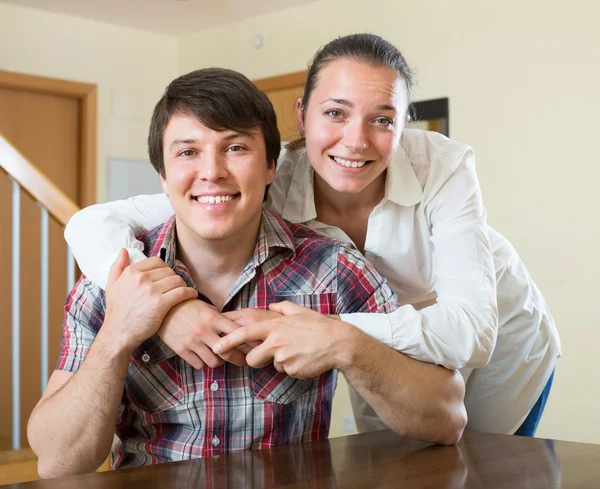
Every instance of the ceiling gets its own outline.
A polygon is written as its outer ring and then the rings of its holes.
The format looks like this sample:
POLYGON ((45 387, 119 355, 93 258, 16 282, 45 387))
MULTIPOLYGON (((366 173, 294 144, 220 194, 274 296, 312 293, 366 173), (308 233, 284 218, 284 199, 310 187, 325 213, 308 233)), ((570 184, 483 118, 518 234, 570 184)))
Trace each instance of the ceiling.
POLYGON ((179 36, 192 33, 216 26, 243 20, 256 16, 315 2, 316 0, 0 0, 0 3, 6 3, 74 16, 111 24, 115 24, 160 33, 179 36))

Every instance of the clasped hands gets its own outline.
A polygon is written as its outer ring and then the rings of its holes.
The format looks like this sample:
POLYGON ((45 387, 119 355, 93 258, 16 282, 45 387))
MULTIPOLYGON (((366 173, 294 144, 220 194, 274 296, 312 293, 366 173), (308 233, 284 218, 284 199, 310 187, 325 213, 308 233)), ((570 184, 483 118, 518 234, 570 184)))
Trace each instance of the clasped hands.
POLYGON ((103 329, 109 329, 121 336, 127 336, 127 343, 135 347, 148 337, 157 334, 177 354, 197 369, 208 367, 215 368, 226 362, 241 366, 246 364, 257 369, 272 362, 277 370, 297 378, 314 378, 327 371, 337 368, 346 335, 342 334, 344 329, 354 329, 349 325, 288 301, 270 304, 269 310, 245 309, 221 313, 211 305, 197 299, 195 290, 185 286, 183 280, 161 260, 155 257, 127 266, 127 254, 124 249, 110 271, 112 272, 106 290, 107 312, 103 329))
POLYGON ((278 371, 297 378, 313 378, 336 367, 337 332, 343 323, 288 301, 270 304, 269 311, 249 308, 220 313, 212 306, 199 300, 189 300, 172 308, 158 332, 159 336, 179 355, 196 368, 210 367, 215 368, 227 362, 240 366, 246 364, 255 368, 260 368, 272 362, 278 371))

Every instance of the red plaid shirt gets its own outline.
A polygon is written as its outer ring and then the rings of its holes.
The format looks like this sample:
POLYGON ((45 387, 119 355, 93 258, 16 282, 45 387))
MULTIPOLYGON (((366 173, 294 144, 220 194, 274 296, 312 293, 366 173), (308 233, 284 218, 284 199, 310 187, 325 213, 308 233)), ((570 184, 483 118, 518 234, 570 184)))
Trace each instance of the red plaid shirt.
MULTIPOLYGON (((322 439, 328 436, 333 396, 337 380, 337 371, 331 371, 313 379, 294 379, 276 371, 272 365, 257 369, 226 364, 218 368, 197 370, 175 354, 157 335, 147 340, 134 352, 129 366, 116 426, 119 441, 111 455, 112 467, 129 467, 218 455, 232 450, 257 449, 322 439)), ((389 312, 397 307, 395 296, 375 269, 355 249, 283 220, 264 210, 254 254, 229 293, 222 311, 252 307, 266 310, 270 303, 288 300, 324 314, 336 314, 358 312, 389 312)), ((104 320, 105 296, 101 289, 82 276, 70 294, 65 305, 62 347, 57 369, 76 372, 84 360, 104 320)), ((185 265, 176 258, 175 218, 142 236, 148 256, 161 256, 190 286, 194 286, 185 265)))

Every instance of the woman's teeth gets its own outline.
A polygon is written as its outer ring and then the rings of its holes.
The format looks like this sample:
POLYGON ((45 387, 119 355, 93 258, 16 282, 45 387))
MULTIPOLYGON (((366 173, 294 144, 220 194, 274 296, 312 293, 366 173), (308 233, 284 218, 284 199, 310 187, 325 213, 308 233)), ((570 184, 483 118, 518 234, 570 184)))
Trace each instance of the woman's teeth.
POLYGON ((332 157, 333 160, 338 164, 345 167, 350 168, 359 168, 365 165, 368 161, 369 160, 361 161, 353 161, 347 160, 337 157, 332 157))
POLYGON ((200 196, 202 197, 197 197, 196 199, 199 203, 206 204, 218 204, 227 202, 231 201, 234 197, 235 196, 200 196))

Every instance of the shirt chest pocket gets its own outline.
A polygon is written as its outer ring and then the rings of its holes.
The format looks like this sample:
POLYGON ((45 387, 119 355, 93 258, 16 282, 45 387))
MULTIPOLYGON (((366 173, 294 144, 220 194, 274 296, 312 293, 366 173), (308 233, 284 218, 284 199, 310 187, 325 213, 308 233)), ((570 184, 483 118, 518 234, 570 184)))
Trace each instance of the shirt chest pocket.
POLYGON ((133 361, 129 364, 125 387, 126 397, 144 411, 153 414, 177 407, 182 402, 184 395, 183 382, 180 362, 178 356, 173 356, 160 362, 144 364, 133 361))
POLYGON ((309 379, 297 379, 290 377, 284 373, 278 372, 272 364, 260 369, 252 369, 248 378, 250 392, 253 398, 269 402, 280 404, 288 404, 297 400, 310 390, 318 386, 319 378, 309 379))

